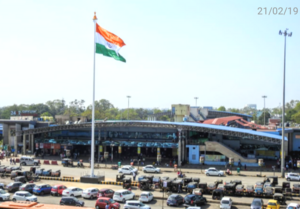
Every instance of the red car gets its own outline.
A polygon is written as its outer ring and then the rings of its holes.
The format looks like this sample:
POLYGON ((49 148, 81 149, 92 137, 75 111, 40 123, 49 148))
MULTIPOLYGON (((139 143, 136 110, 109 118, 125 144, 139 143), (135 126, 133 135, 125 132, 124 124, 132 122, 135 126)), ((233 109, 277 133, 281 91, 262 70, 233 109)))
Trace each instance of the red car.
POLYGON ((56 185, 52 187, 51 191, 51 195, 54 196, 62 196, 62 194, 63 190, 67 189, 67 187, 63 185, 56 185))
POLYGON ((113 198, 114 192, 113 190, 109 189, 101 189, 99 192, 98 197, 108 197, 113 198))
POLYGON ((105 209, 105 207, 108 203, 109 205, 109 209, 118 209, 120 208, 120 204, 116 202, 112 199, 108 197, 101 197, 97 199, 95 206, 96 209, 105 209))

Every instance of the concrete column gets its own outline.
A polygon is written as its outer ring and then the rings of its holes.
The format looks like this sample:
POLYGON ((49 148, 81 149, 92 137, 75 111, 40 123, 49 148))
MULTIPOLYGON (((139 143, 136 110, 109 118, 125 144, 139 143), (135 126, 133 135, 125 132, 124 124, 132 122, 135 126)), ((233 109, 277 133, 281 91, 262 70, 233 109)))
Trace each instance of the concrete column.
POLYGON ((26 153, 26 136, 27 135, 23 134, 23 155, 27 154, 26 153))
POLYGON ((35 147, 34 138, 34 134, 31 134, 30 141, 31 141, 30 145, 30 149, 33 154, 34 152, 34 145, 35 147))
POLYGON ((3 141, 3 145, 8 145, 9 143, 9 125, 7 124, 3 124, 3 138, 4 136, 3 141))
POLYGON ((179 140, 178 143, 178 166, 181 166, 182 155, 181 151, 182 145, 181 133, 182 129, 178 129, 179 140))
POLYGON ((21 124, 16 124, 15 127, 15 134, 16 132, 14 139, 14 150, 15 148, 14 156, 17 157, 18 151, 18 142, 21 142, 21 139, 22 135, 18 135, 18 132, 21 131, 21 124))
POLYGON ((187 153, 188 153, 187 150, 189 148, 186 147, 187 145, 187 141, 189 138, 189 133, 190 132, 186 131, 186 136, 185 134, 186 137, 185 142, 185 148, 184 146, 185 150, 185 160, 187 161, 188 158, 187 153))
POLYGON ((185 132, 183 130, 182 135, 182 140, 181 138, 182 145, 181 143, 182 148, 181 146, 182 152, 182 156, 181 157, 182 161, 184 161, 185 153, 185 146, 184 148, 185 142, 185 136, 184 138, 185 134, 184 136, 185 132))

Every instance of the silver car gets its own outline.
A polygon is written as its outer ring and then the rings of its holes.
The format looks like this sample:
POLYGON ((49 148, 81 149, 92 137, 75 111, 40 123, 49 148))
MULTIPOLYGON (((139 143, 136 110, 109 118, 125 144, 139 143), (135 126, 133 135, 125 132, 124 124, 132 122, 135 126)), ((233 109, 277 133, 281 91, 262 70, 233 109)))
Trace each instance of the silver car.
POLYGON ((37 197, 26 191, 18 191, 17 193, 16 191, 12 198, 12 201, 24 201, 37 202, 37 197))
POLYGON ((97 198, 99 193, 99 189, 95 188, 90 188, 83 190, 82 197, 85 198, 91 199, 93 198, 97 198))

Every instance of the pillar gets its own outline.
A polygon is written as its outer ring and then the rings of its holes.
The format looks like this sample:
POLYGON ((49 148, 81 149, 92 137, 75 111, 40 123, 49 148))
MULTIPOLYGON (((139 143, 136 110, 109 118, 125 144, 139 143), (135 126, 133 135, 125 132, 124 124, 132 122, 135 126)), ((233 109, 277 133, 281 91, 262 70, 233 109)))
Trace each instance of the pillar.
POLYGON ((188 153, 187 151, 188 147, 187 149, 187 144, 189 137, 188 139, 189 135, 189 133, 187 130, 185 136, 186 136, 185 143, 185 158, 186 162, 188 158, 187 152, 188 153))
POLYGON ((7 124, 3 124, 3 145, 8 145, 9 143, 9 125, 7 124))
POLYGON ((27 135, 23 134, 23 155, 26 155, 26 136, 27 135))
POLYGON ((14 152, 14 156, 17 157, 18 151, 18 142, 21 142, 21 139, 22 135, 18 132, 21 132, 21 124, 16 124, 15 127, 15 132, 14 143, 14 147, 15 151, 14 152))
POLYGON ((178 129, 179 140, 178 141, 178 166, 181 166, 182 155, 181 151, 182 147, 182 143, 181 134, 182 129, 178 129))
POLYGON ((182 135, 182 141, 181 139, 182 143, 182 149, 181 147, 182 151, 182 157, 181 158, 183 162, 185 159, 185 133, 183 130, 182 135))
POLYGON ((30 144, 30 149, 33 154, 34 152, 34 145, 35 147, 34 138, 34 134, 29 135, 31 136, 30 139, 31 143, 30 144))

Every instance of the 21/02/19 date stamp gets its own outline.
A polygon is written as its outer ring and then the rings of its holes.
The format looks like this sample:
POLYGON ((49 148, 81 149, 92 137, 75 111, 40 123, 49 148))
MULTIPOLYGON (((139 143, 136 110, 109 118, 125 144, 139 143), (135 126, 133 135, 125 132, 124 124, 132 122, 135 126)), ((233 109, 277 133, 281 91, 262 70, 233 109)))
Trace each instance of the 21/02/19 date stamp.
POLYGON ((285 14, 290 15, 297 15, 298 13, 298 8, 296 7, 284 7, 286 8, 280 7, 273 7, 269 8, 265 7, 264 8, 260 7, 258 7, 258 15, 287 15, 285 14))

